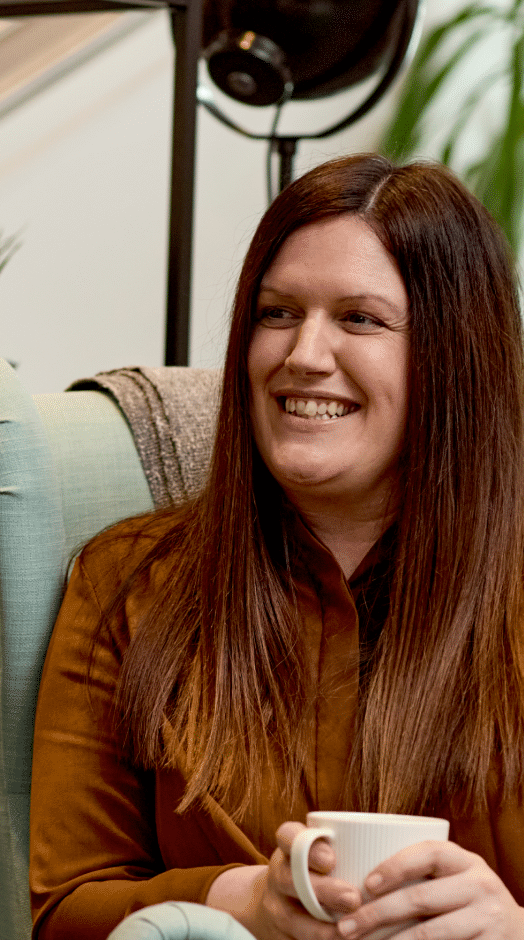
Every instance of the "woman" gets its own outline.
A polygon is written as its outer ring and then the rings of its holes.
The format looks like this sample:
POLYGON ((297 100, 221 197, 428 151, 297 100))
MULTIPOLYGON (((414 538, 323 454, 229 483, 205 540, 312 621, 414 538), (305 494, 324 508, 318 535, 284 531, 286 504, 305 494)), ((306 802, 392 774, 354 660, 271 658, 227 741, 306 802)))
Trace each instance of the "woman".
POLYGON ((321 166, 286 188, 263 217, 244 262, 233 313, 215 450, 208 484, 199 500, 121 525, 88 545, 76 566, 49 649, 39 702, 35 743, 32 824, 32 894, 38 940, 103 939, 130 910, 171 899, 196 901, 229 911, 260 940, 354 937, 419 915, 422 923, 403 937, 524 939, 524 810, 522 796, 524 701, 521 640, 524 503, 522 335, 515 288, 501 235, 477 201, 444 169, 424 164, 396 168, 379 156, 358 155, 321 166), (367 905, 352 886, 325 876, 334 866, 333 852, 317 842, 309 855, 319 901, 341 917, 337 924, 318 923, 298 904, 289 873, 289 844, 312 808, 431 814, 449 818, 451 843, 422 843, 381 865, 367 905))

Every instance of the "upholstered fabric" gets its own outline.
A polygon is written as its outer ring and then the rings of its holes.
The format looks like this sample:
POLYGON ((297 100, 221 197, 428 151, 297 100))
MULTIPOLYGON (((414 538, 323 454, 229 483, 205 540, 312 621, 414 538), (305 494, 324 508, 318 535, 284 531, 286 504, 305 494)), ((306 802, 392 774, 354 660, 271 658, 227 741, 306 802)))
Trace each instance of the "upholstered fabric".
POLYGON ((73 389, 102 389, 110 393, 119 405, 129 424, 156 505, 164 505, 194 496, 201 488, 207 471, 214 431, 221 375, 219 370, 172 367, 168 368, 132 367, 100 373, 90 379, 79 380, 72 385, 73 389))
POLYGON ((2 714, 0 748, 0 839, 0 937, 4 940, 27 940, 29 928, 27 873, 28 816, 33 718, 39 678, 48 638, 59 604, 63 577, 65 539, 59 493, 51 451, 35 405, 7 364, 0 362, 0 544, 1 696, 2 714))
MULTIPOLYGON (((119 519, 152 509, 155 504, 135 444, 133 434, 115 399, 102 391, 79 391, 31 397, 8 364, 0 360, 0 682, 1 706, 0 739, 0 940, 29 940, 30 926, 27 872, 29 793, 34 710, 43 660, 61 598, 69 560, 91 536, 119 519)), ((176 369, 182 383, 187 380, 184 369, 176 369)), ((191 425, 191 410, 186 408, 185 419, 191 425)), ((158 370, 167 376, 172 369, 158 370)))
POLYGON ((85 391, 35 396, 35 402, 52 452, 55 474, 59 488, 65 533, 65 554, 68 559, 90 538, 102 529, 120 519, 155 507, 136 449, 131 431, 120 410, 110 396, 100 391, 85 391))

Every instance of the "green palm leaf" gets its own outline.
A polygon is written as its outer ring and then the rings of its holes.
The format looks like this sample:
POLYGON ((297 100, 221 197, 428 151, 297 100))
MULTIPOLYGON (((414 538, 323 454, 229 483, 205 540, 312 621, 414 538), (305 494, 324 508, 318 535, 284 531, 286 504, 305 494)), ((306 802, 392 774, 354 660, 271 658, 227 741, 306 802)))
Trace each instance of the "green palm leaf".
POLYGON ((513 248, 517 251, 522 234, 522 220, 524 213, 524 112, 523 89, 524 54, 524 0, 515 0, 504 7, 481 3, 469 3, 456 14, 430 31, 413 63, 397 112, 384 138, 381 150, 394 159, 406 160, 421 152, 427 114, 445 81, 450 80, 469 52, 492 32, 503 30, 510 33, 505 61, 498 71, 488 76, 484 69, 469 92, 457 100, 455 113, 449 113, 450 127, 438 157, 451 168, 457 155, 457 146, 464 134, 470 121, 495 82, 505 78, 508 89, 507 105, 500 128, 492 136, 481 155, 462 169, 460 175, 486 206, 503 228, 513 248))
POLYGON ((386 133, 380 150, 392 159, 401 160, 414 153, 420 144, 424 116, 445 81, 475 45, 487 35, 494 19, 500 19, 500 10, 490 7, 480 7, 476 4, 471 4, 448 21, 433 28, 424 41, 413 63, 394 119, 386 133), (455 33, 466 25, 481 23, 471 34, 467 35, 444 63, 439 65, 443 47, 455 33))

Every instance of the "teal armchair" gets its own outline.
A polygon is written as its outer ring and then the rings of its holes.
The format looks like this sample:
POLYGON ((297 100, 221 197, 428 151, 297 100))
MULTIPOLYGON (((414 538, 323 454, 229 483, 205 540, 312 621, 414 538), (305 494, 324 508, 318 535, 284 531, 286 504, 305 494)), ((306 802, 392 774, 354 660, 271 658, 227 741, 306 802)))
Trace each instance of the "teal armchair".
MULTIPOLYGON (((103 528, 127 516, 152 509, 155 503, 128 423, 114 397, 97 389, 33 396, 27 393, 13 369, 0 359, 0 835, 0 940, 29 940, 31 929, 28 893, 28 827, 33 720, 43 659, 60 602, 69 560, 88 539, 103 528)), ((235 940, 251 936, 229 917, 197 905, 175 904, 168 910, 157 910, 122 923, 114 940, 178 939, 213 940, 228 936, 235 940)), ((191 402, 186 388, 208 379, 204 370, 164 367, 176 389, 180 380, 184 401, 191 402)), ((199 402, 202 396, 195 392, 194 401, 199 402)))

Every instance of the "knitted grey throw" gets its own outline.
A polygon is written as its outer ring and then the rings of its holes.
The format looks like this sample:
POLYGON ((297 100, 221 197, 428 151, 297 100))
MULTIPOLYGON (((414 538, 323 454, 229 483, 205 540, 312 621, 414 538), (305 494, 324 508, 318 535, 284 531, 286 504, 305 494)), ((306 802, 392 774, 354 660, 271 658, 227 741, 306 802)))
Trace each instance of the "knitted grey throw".
POLYGON ((197 495, 205 480, 214 438, 221 373, 220 370, 174 367, 132 367, 97 373, 94 377, 75 381, 68 390, 96 389, 110 394, 119 406, 129 424, 156 508, 197 495))

